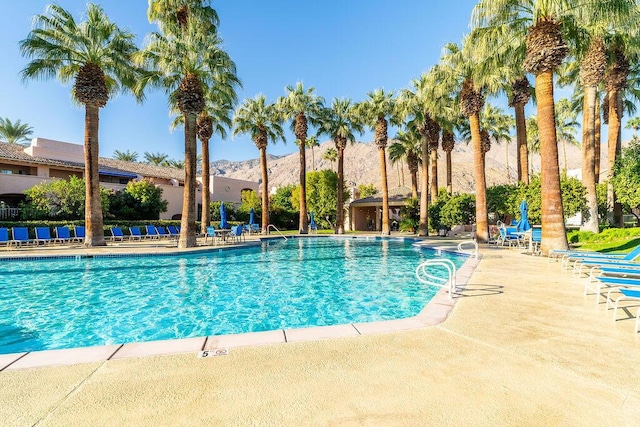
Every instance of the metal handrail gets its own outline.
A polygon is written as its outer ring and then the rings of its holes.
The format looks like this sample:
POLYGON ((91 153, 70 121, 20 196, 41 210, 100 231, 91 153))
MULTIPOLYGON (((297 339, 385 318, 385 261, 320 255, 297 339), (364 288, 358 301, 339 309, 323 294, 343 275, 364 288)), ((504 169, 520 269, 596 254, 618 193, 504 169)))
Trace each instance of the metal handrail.
POLYGON ((456 266, 451 260, 443 258, 435 259, 428 260, 420 264, 416 269, 415 273, 417 278, 421 283, 441 287, 448 286, 449 297, 453 299, 453 295, 456 291, 456 266), (441 277, 435 276, 427 272, 427 268, 431 266, 436 267, 443 267, 447 270, 448 276, 446 280, 441 277))
POLYGON ((461 242, 460 242, 457 247, 458 252, 469 254, 475 257, 475 259, 478 259, 478 245, 476 241, 474 240, 466 240, 461 242), (474 246, 473 247, 473 249, 465 248, 465 247, 470 245, 474 246))
POLYGON ((271 229, 271 227, 281 235, 284 239, 286 241, 288 240, 286 236, 274 225, 273 224, 269 224, 267 228, 267 233, 270 227, 271 229))

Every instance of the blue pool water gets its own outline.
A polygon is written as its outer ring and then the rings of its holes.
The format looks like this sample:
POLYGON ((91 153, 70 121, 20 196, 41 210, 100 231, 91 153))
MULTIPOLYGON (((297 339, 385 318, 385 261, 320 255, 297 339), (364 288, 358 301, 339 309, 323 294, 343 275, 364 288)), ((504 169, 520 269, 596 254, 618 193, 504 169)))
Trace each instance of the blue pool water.
MULTIPOLYGON (((30 261, 0 261, 0 354, 38 350, 66 348, 292 328, 397 319, 416 315, 439 289, 420 284, 414 276, 415 267, 422 261, 435 256, 435 252, 412 247, 411 242, 388 239, 322 238, 302 238, 267 242, 254 247, 230 250, 217 250, 185 255, 47 259, 30 261)), ((442 254, 460 266, 466 258, 442 254)))

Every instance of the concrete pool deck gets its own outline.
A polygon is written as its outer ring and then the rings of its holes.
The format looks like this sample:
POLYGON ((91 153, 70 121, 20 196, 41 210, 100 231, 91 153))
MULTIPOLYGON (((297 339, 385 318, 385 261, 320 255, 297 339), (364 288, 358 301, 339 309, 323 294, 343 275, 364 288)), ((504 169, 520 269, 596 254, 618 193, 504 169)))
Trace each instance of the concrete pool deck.
POLYGON ((196 358, 196 353, 121 359, 73 365, 0 372, 0 419, 4 425, 207 425, 608 425, 637 425, 640 415, 640 334, 634 334, 632 316, 639 307, 630 303, 631 311, 619 311, 617 323, 602 304, 595 304, 593 294, 583 298, 582 280, 561 271, 560 265, 545 258, 532 257, 506 248, 482 247, 484 255, 448 318, 438 325, 388 333, 231 349, 227 356, 196 358))

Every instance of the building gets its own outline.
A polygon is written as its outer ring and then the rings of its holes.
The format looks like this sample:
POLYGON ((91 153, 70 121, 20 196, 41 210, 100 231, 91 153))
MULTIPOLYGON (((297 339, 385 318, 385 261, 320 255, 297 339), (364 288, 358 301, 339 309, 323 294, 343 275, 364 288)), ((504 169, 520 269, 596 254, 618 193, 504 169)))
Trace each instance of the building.
MULTIPOLYGON (((382 196, 378 194, 368 197, 351 201, 348 208, 348 214, 349 222, 346 227, 351 230, 358 231, 382 231, 382 196)), ((411 189, 404 187, 399 187, 394 189, 389 190, 389 215, 390 227, 393 227, 393 222, 399 225, 401 219, 400 214, 401 208, 405 206, 406 200, 411 197, 411 189)))
MULTIPOLYGON (((19 203, 25 200, 24 191, 40 183, 50 181, 56 178, 67 179, 73 175, 82 178, 84 174, 84 149, 83 145, 69 143, 41 138, 34 138, 28 146, 0 142, 0 220, 15 217, 18 212, 19 203)), ((160 214, 160 219, 176 219, 181 217, 185 175, 184 170, 147 164, 99 157, 99 177, 100 185, 108 189, 123 190, 129 181, 147 179, 163 190, 163 197, 168 203, 168 211, 160 214)), ((241 203, 241 192, 247 190, 259 191, 259 184, 255 182, 212 176, 210 181, 211 201, 222 201, 235 204, 241 203)), ((201 206, 201 177, 197 177, 199 185, 196 196, 196 203, 201 206)))

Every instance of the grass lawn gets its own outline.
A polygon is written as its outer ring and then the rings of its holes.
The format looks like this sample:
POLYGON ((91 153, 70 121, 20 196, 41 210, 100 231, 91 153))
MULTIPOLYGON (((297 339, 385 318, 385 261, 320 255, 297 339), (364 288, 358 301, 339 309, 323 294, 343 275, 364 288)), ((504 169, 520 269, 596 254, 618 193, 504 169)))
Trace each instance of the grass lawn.
POLYGON ((597 234, 581 232, 575 232, 569 233, 569 239, 573 246, 578 249, 583 250, 597 251, 605 253, 627 253, 640 244, 640 228, 613 229, 613 228, 605 230, 601 233, 597 234))

